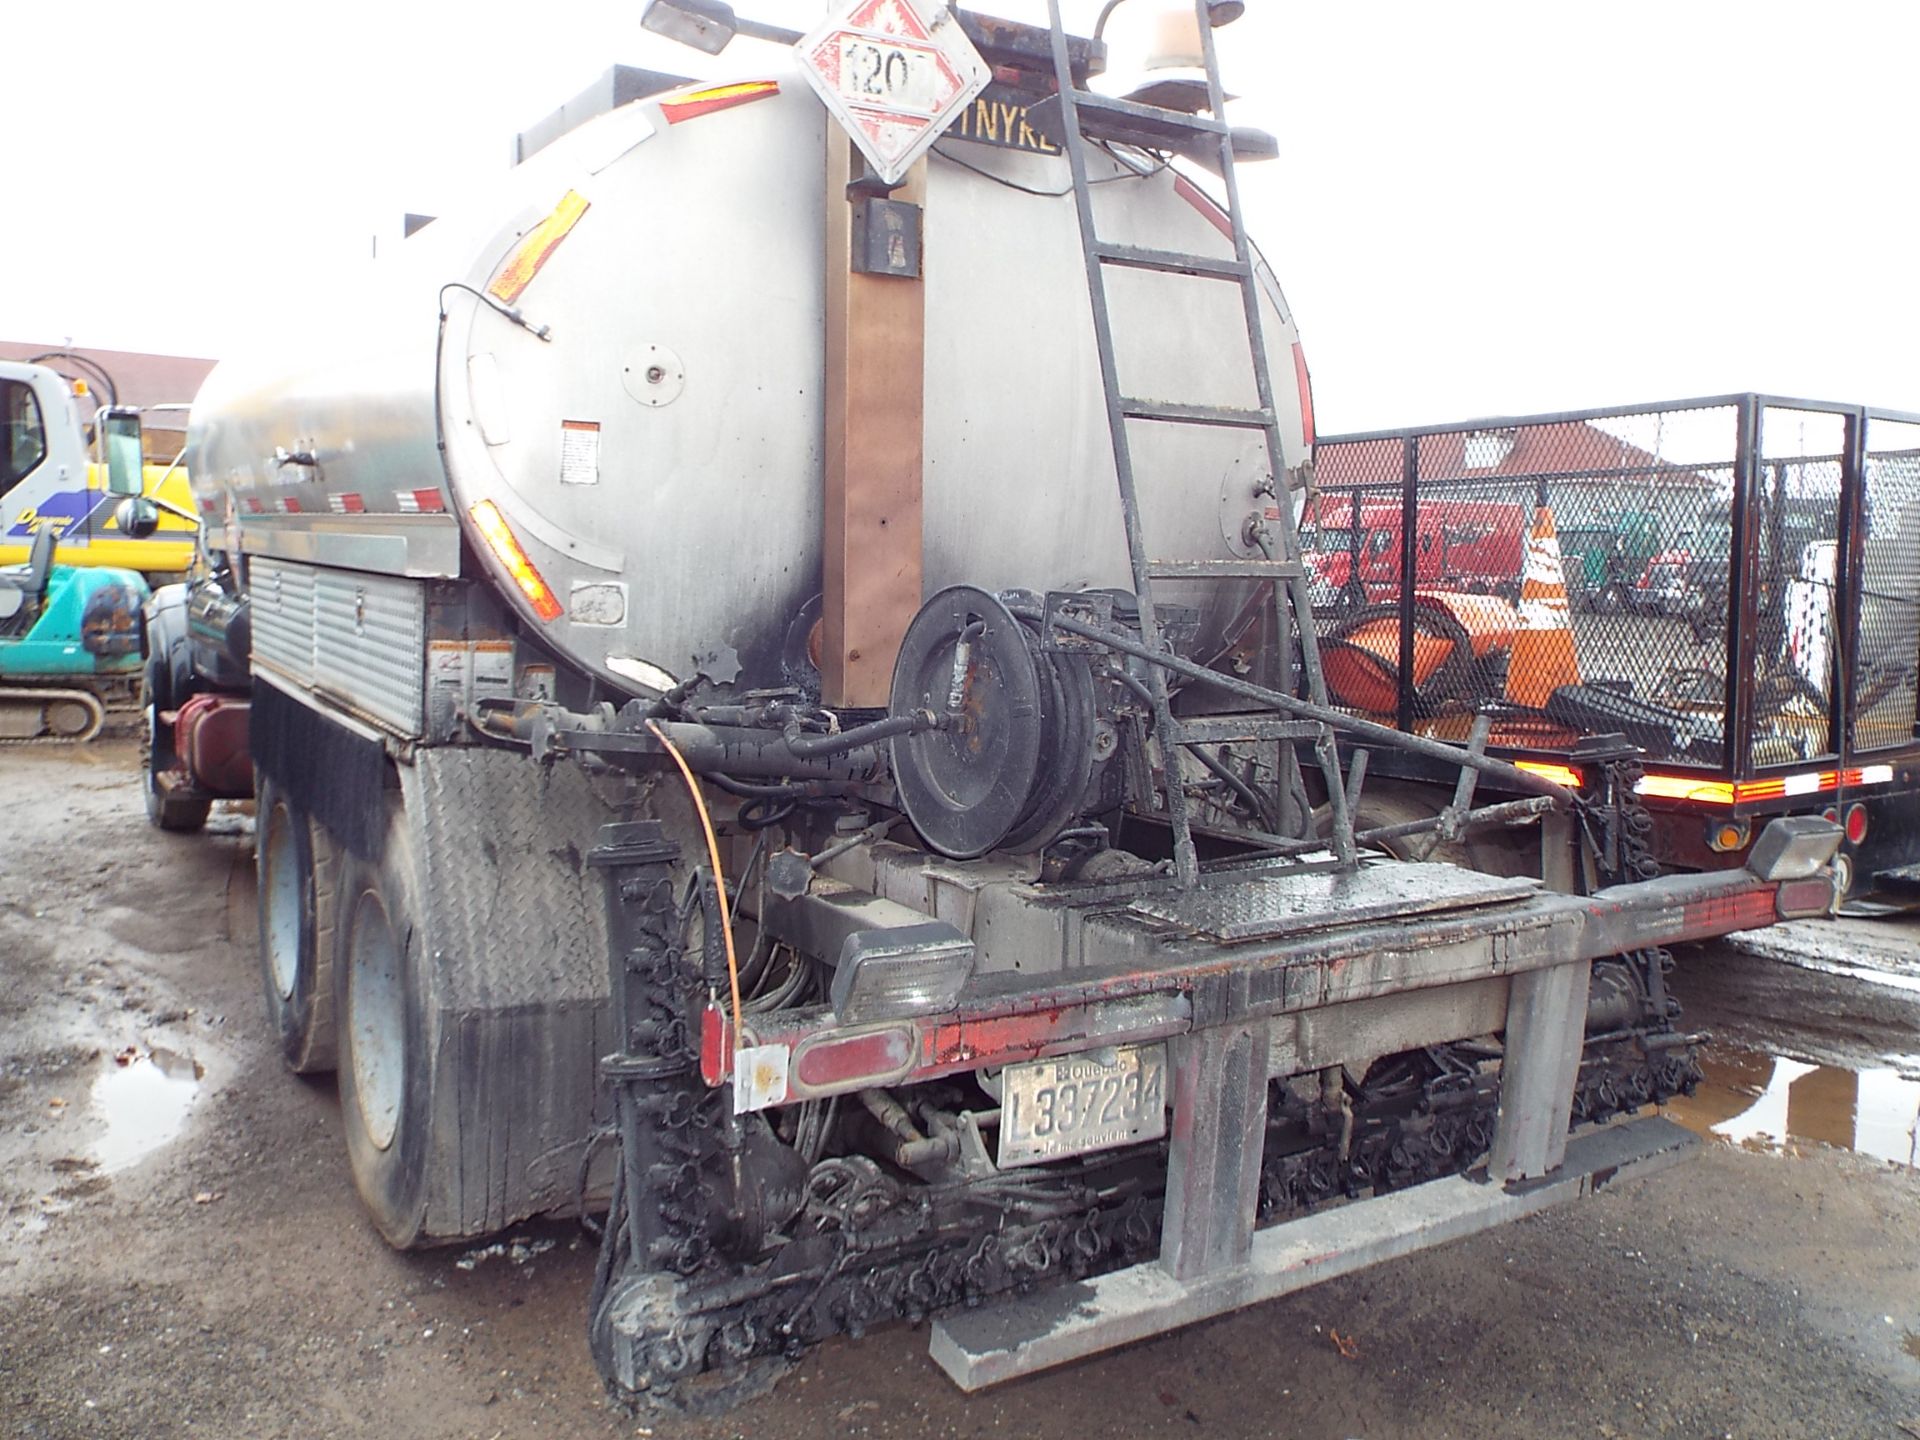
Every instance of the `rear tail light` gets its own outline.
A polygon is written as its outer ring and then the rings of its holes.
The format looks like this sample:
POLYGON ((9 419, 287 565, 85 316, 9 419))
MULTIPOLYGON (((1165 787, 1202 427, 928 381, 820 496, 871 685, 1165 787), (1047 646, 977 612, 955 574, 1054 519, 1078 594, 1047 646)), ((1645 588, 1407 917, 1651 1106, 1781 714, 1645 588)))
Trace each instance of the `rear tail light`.
POLYGON ((1811 878, 1789 881, 1779 886, 1776 899, 1776 911, 1781 919, 1808 918, 1829 914, 1837 903, 1838 888, 1830 876, 1816 876, 1811 878))
POLYGON ((836 1032, 802 1043, 793 1060, 794 1091, 799 1094, 830 1093, 887 1082, 911 1071, 918 1056, 915 1027, 904 1022, 851 1034, 836 1032))
POLYGON ((1867 835, 1869 826, 1869 816, 1866 804, 1856 802, 1846 809, 1844 828, 1845 836, 1848 843, 1856 846, 1863 842, 1867 835))

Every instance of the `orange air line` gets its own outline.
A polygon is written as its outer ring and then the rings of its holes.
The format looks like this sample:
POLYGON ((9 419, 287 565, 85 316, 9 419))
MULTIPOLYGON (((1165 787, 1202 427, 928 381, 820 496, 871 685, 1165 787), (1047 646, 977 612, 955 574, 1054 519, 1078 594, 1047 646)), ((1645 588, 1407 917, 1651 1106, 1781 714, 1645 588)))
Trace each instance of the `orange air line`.
POLYGON ((723 930, 734 1024, 734 1048, 738 1050, 743 1032, 743 1016, 737 959, 730 912, 715 831, 694 775, 681 753, 654 721, 647 720, 647 729, 659 740, 678 768, 686 784, 702 826, 713 872, 723 930))

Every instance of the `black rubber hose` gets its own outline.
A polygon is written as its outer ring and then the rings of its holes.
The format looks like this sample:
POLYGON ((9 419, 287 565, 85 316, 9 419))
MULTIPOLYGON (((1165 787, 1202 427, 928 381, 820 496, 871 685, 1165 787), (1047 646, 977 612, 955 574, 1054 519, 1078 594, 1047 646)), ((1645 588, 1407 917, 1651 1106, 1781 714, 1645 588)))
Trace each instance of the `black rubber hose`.
POLYGON ((795 722, 788 725, 783 733, 787 748, 796 757, 805 759, 826 758, 841 755, 867 744, 898 736, 942 728, 944 722, 930 710, 918 710, 908 714, 891 716, 835 734, 809 735, 795 722))

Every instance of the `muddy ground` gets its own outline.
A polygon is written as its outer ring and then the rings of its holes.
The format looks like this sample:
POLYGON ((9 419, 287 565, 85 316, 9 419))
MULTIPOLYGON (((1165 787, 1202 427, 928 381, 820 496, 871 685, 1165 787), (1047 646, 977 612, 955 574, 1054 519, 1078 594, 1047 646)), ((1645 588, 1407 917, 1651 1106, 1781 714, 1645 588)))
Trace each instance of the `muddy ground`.
POLYGON ((130 745, 0 750, 0 1435, 23 1436, 705 1437, 1222 1435, 1439 1440, 1443 1437, 1908 1437, 1920 1434, 1920 1178, 1910 1165, 1920 1057, 1920 926, 1818 927, 1687 957, 1680 984, 1691 1022, 1715 1031, 1714 1082, 1681 1118, 1727 1135, 1687 1167, 1610 1189, 1594 1201, 970 1399, 925 1358, 926 1334, 902 1326, 817 1350, 769 1397, 720 1420, 627 1419, 605 1405, 581 1336, 592 1254, 571 1223, 522 1226, 498 1246, 397 1256, 363 1222, 343 1164, 333 1088, 284 1075, 264 1024, 255 957, 250 819, 219 814, 205 837, 166 837, 143 824, 130 745))

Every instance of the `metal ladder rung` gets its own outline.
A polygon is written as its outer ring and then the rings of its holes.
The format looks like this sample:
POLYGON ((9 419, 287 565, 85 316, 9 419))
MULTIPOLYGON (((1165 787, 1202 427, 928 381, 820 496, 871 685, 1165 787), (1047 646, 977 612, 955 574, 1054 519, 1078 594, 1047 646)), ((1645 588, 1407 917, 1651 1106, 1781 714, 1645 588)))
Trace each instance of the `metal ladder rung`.
MULTIPOLYGON (((1063 0, 1047 0, 1057 92, 1034 108, 1035 125, 1057 136, 1069 163, 1112 445, 1114 468, 1143 643, 1152 651, 1164 648, 1152 593, 1156 579, 1267 579, 1277 643, 1283 651, 1292 638, 1304 693, 1317 704, 1326 704, 1325 687, 1298 540, 1290 507, 1280 505, 1272 559, 1264 561, 1150 561, 1135 471, 1130 420, 1260 432, 1275 484, 1285 464, 1279 408, 1266 349, 1259 263, 1244 226, 1234 161, 1277 149, 1270 137, 1238 132, 1224 119, 1226 102, 1210 27, 1200 25, 1207 111, 1193 115, 1084 91, 1062 16, 1063 0), (1209 281, 1232 280, 1239 292, 1255 392, 1253 408, 1164 402, 1127 396, 1121 384, 1108 296, 1109 270, 1114 267, 1161 271, 1209 281), (1233 250, 1228 260, 1104 241, 1097 225, 1087 153, 1097 141, 1114 141, 1198 158, 1222 178, 1226 190, 1220 216, 1233 250)), ((1329 790, 1334 853, 1343 867, 1356 862, 1333 731, 1327 725, 1282 718, 1254 728, 1276 738, 1310 738, 1329 790)), ((1146 686, 1154 736, 1165 758, 1179 748, 1246 738, 1247 717, 1222 727, 1186 726, 1173 712, 1165 671, 1150 666, 1146 686)), ((1198 884, 1200 867, 1184 781, 1169 760, 1163 795, 1180 887, 1198 884)))
POLYGON ((1250 578, 1282 580, 1303 577, 1307 572, 1301 562, 1247 559, 1225 560, 1204 560, 1150 561, 1148 565, 1149 577, 1155 579, 1227 579, 1250 578))
MULTIPOLYGON (((1209 115, 1190 114, 1105 96, 1088 91, 1078 91, 1074 98, 1082 135, 1092 139, 1153 146, 1159 148, 1186 143, 1202 137, 1217 137, 1230 134, 1230 125, 1209 115)), ((1058 100, 1050 98, 1044 105, 1057 108, 1058 100)))
POLYGON ((1121 267, 1238 281, 1252 274, 1252 267, 1233 258, 1217 258, 1182 252, 1145 248, 1102 242, 1092 248, 1102 262, 1121 267))
POLYGON ((1267 429, 1276 423, 1277 417, 1271 408, 1246 408, 1188 405, 1153 401, 1135 397, 1121 397, 1119 404, 1122 414, 1128 418, 1176 423, 1250 429, 1267 429))

